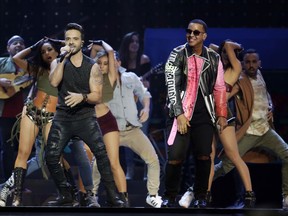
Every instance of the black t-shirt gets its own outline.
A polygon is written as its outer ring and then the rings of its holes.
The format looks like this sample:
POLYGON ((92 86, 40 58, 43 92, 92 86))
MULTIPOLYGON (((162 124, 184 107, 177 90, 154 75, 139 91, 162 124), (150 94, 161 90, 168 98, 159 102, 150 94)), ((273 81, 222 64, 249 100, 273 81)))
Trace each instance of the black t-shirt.
POLYGON ((67 60, 64 67, 63 79, 62 80, 58 87, 58 102, 55 115, 54 120, 71 121, 83 119, 91 116, 95 116, 95 108, 94 110, 95 104, 88 104, 87 102, 83 102, 79 104, 72 108, 65 104, 65 97, 68 96, 68 91, 76 93, 86 94, 90 93, 89 81, 90 77, 91 68, 96 63, 92 59, 84 55, 83 54, 83 59, 82 63, 80 67, 76 67, 72 64, 70 60, 67 60))
POLYGON ((192 124, 204 123, 211 122, 212 125, 212 123, 211 118, 207 110, 203 96, 200 89, 198 91, 197 98, 193 114, 191 121, 192 124))

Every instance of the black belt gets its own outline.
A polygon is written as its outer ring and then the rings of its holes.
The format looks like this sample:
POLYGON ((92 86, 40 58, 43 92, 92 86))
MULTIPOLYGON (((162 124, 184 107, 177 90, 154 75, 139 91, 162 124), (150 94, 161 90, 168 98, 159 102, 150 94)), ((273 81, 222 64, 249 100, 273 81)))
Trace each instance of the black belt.
POLYGON ((132 130, 134 127, 132 124, 128 123, 126 125, 126 131, 132 130))
POLYGON ((133 126, 131 123, 127 122, 126 127, 130 127, 133 126))

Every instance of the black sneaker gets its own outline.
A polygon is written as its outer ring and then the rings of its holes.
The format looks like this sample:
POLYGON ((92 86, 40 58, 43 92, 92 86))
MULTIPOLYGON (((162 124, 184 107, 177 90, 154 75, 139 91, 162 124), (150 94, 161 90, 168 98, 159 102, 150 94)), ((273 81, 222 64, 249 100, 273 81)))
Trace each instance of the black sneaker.
POLYGON ((213 201, 211 191, 207 191, 206 197, 207 207, 213 207, 213 201))
POLYGON ((85 199, 86 207, 89 207, 100 208, 100 204, 98 202, 98 197, 92 193, 93 192, 88 190, 84 199, 85 199))
POLYGON ((129 208, 130 206, 129 198, 128 197, 128 193, 126 192, 120 192, 119 195, 120 200, 124 202, 124 206, 125 208, 129 208))
POLYGON ((205 199, 196 199, 195 201, 194 199, 192 206, 195 208, 206 208, 207 206, 207 200, 205 199))
POLYGON ((255 207, 256 199, 255 193, 252 191, 247 191, 245 192, 244 201, 244 208, 253 208, 255 207))
POLYGON ((163 200, 161 206, 163 208, 170 208, 177 207, 177 203, 175 198, 171 198, 171 197, 169 198, 165 197, 161 200, 163 200))

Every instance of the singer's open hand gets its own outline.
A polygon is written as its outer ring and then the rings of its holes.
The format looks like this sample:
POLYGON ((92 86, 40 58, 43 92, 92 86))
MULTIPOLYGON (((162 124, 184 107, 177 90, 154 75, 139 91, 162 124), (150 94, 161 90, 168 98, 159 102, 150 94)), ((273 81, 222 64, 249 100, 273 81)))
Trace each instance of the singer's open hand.
POLYGON ((82 94, 78 93, 70 92, 68 90, 68 93, 69 95, 65 97, 65 104, 70 107, 75 107, 75 106, 83 101, 83 97, 82 94))

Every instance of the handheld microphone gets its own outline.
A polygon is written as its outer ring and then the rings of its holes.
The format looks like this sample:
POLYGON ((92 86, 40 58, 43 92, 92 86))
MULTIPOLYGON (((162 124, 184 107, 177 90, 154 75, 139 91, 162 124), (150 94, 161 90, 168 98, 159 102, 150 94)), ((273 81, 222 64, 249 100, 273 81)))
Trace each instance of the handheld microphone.
POLYGON ((70 52, 66 51, 65 52, 59 55, 60 59, 59 62, 60 60, 60 64, 64 59, 64 57, 70 52))

